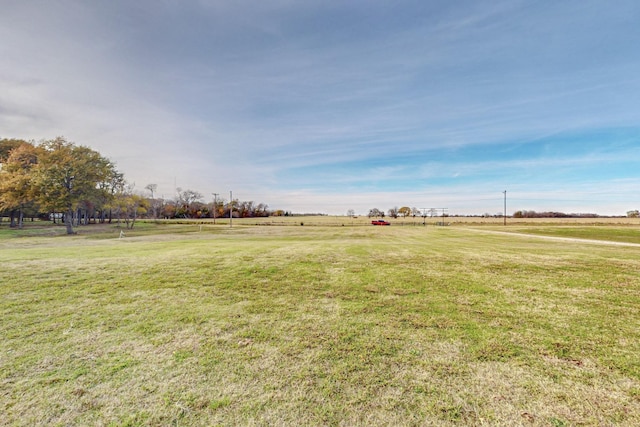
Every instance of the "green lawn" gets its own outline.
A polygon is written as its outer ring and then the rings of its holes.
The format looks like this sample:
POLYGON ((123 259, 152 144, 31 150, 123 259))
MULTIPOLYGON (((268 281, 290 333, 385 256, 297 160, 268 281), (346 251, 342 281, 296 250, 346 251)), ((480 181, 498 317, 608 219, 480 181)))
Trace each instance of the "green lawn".
POLYGON ((507 227, 507 231, 556 237, 588 239, 592 240, 613 241, 618 242, 640 244, 640 227, 601 226, 554 226, 538 227, 534 226, 528 227, 507 227))
POLYGON ((342 425, 524 425, 557 426, 590 425, 640 425, 640 248, 550 241, 519 236, 473 232, 462 227, 303 227, 143 224, 120 239, 117 228, 65 237, 45 228, 9 232, 5 225, 0 230, 0 425, 342 425))

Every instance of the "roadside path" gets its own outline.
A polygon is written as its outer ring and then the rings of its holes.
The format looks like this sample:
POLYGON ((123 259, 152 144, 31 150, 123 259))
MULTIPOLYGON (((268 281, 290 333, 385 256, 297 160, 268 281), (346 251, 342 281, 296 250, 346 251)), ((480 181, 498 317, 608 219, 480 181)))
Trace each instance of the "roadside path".
POLYGON ((585 239, 564 237, 548 236, 532 234, 513 232, 502 231, 473 228, 466 228, 467 230, 492 234, 495 234, 536 238, 550 240, 577 243, 581 243, 605 245, 616 246, 636 247, 640 247, 640 243, 633 243, 612 241, 589 239, 585 239))

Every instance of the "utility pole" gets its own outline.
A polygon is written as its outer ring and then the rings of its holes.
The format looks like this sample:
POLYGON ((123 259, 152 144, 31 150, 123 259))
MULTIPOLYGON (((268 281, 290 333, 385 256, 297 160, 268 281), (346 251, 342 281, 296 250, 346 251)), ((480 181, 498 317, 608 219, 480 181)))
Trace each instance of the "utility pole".
POLYGON ((217 200, 218 193, 212 193, 212 194, 214 197, 213 214, 213 223, 215 226, 216 220, 217 200))
POLYGON ((507 207, 507 190, 503 191, 504 195, 504 216, 503 214, 504 220, 504 224, 506 227, 506 223, 507 207))
POLYGON ((232 191, 230 191, 230 200, 229 217, 230 221, 229 222, 230 228, 232 228, 232 218, 233 204, 232 191))

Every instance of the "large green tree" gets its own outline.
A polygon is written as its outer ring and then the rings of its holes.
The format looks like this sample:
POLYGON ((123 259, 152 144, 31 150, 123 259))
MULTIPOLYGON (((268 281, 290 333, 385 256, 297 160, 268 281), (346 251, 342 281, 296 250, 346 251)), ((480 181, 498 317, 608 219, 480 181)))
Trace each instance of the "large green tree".
POLYGON ((73 225, 74 213, 77 208, 88 203, 98 203, 106 198, 105 190, 116 171, 114 165, 107 159, 94 150, 84 146, 77 146, 60 137, 41 144, 42 152, 41 160, 34 169, 34 177, 33 184, 41 206, 51 212, 64 212, 65 223, 68 234, 74 234, 73 225))
POLYGON ((0 169, 0 211, 9 211, 11 215, 11 226, 15 226, 15 217, 14 212, 18 212, 18 227, 22 228, 25 208, 35 209, 35 196, 32 185, 33 177, 33 171, 39 161, 41 149, 25 141, 15 140, 8 140, 11 142, 16 141, 20 141, 20 144, 4 145, 3 147, 11 146, 13 147, 10 151, 3 153, 6 157, 2 159, 2 166, 0 169))
POLYGON ((0 164, 4 163, 8 158, 12 150, 23 144, 31 144, 25 140, 19 139, 10 139, 4 138, 0 140, 0 164))

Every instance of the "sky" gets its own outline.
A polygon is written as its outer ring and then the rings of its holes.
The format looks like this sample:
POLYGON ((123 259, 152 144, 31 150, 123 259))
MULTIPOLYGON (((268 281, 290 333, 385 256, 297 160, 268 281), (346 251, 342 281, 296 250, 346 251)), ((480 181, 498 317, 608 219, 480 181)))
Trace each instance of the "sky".
POLYGON ((403 1, 179 0, 0 0, 0 138, 21 138, 38 142, 62 136, 75 144, 89 146, 111 160, 140 193, 149 184, 157 184, 157 197, 174 198, 178 188, 201 192, 204 201, 232 197, 298 213, 365 214, 374 207, 384 211, 394 207, 447 208, 449 214, 502 214, 506 190, 507 214, 522 210, 621 215, 640 206, 640 3, 636 0, 494 1, 407 0, 403 1))

